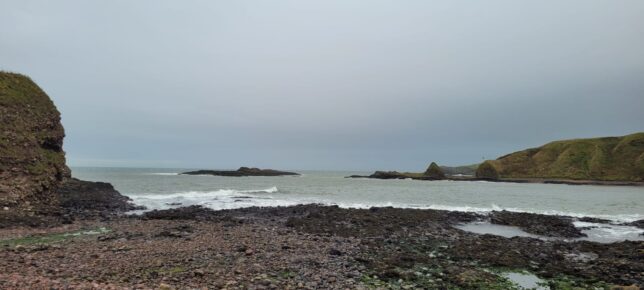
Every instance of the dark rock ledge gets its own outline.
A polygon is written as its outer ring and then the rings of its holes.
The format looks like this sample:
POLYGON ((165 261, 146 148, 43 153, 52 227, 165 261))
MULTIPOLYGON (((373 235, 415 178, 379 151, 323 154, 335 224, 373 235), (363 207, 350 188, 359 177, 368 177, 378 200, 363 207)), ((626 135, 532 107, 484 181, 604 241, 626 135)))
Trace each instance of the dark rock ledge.
POLYGON ((180 174, 187 175, 204 175, 225 176, 232 177, 255 176, 282 176, 299 175, 298 173, 292 172, 282 171, 270 169, 264 169, 244 167, 241 167, 237 170, 222 171, 220 170, 201 170, 185 172, 180 174))
POLYGON ((77 217, 105 216, 112 215, 117 215, 127 211, 144 209, 144 207, 134 205, 129 198, 119 193, 110 183, 85 181, 74 178, 70 178, 63 181, 58 191, 60 204, 68 216, 77 217))

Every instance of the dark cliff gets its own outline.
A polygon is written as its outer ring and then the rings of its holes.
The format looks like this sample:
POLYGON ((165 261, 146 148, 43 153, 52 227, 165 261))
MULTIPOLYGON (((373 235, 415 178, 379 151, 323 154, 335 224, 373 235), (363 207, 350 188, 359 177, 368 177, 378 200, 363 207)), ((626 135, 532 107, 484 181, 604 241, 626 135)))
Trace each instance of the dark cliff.
POLYGON ((60 121, 60 114, 52 101, 43 90, 28 77, 14 73, 0 72, 0 213, 0 217, 19 214, 23 215, 54 214, 58 209, 57 188, 62 180, 71 174, 65 163, 65 153, 62 146, 65 133, 60 121))

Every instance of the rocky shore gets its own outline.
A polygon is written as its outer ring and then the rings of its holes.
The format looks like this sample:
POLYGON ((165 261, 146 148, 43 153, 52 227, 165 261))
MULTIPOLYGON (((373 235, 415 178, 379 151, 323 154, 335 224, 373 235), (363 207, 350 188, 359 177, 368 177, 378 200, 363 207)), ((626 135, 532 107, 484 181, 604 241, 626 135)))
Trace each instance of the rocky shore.
POLYGON ((496 212, 488 216, 472 213, 392 208, 346 209, 330 206, 301 205, 292 207, 256 208, 216 211, 196 206, 149 212, 139 216, 114 216, 108 219, 77 219, 71 224, 48 228, 14 227, 0 230, 0 289, 42 288, 183 289, 205 288, 220 289, 512 289, 513 285, 501 273, 509 271, 534 273, 552 289, 597 288, 602 289, 620 285, 644 286, 644 242, 623 242, 604 244, 584 241, 578 242, 476 234, 457 229, 455 225, 485 219, 501 224, 518 226, 530 232, 551 237, 579 236, 568 217, 496 212))
MULTIPOLYGON (((517 289, 506 273, 536 274, 550 289, 637 289, 644 286, 644 241, 626 241, 607 244, 567 239, 586 235, 573 225, 574 218, 510 212, 494 212, 488 215, 451 211, 386 208, 344 209, 333 206, 308 205, 216 211, 196 206, 146 212, 141 215, 125 215, 127 211, 139 209, 107 183, 83 181, 71 178, 62 146, 64 134, 59 113, 47 95, 26 76, 0 72, 0 173, 0 289, 410 289, 517 289), (483 220, 495 225, 512 226, 548 239, 529 237, 507 237, 463 231, 459 226, 483 220)), ((229 176, 265 176, 298 175, 292 172, 242 167, 235 171, 203 170, 183 173, 229 176)), ((442 168, 432 162, 424 173, 379 172, 371 178, 412 178, 432 180, 447 178, 442 168)), ((637 221, 630 224, 642 228, 644 221, 637 221)), ((579 221, 598 222, 589 218, 579 221)))

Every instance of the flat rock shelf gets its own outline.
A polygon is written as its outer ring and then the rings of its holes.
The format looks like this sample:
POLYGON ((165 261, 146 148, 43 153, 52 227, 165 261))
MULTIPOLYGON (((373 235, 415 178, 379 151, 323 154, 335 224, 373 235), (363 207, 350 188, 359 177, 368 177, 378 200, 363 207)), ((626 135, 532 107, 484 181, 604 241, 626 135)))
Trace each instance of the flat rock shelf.
POLYGON ((232 177, 255 176, 295 176, 300 174, 293 172, 282 171, 270 169, 264 169, 244 167, 241 167, 237 170, 203 170, 191 171, 180 173, 186 175, 204 175, 225 176, 232 177))

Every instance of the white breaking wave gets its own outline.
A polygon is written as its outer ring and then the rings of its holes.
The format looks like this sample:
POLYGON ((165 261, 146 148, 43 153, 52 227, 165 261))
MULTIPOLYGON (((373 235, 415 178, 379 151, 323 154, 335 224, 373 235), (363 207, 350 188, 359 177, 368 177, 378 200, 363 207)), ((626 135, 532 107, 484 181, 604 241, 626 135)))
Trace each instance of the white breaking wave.
POLYGON ((190 191, 165 194, 138 194, 128 196, 137 204, 145 206, 149 209, 164 209, 182 206, 200 205, 217 210, 222 209, 228 209, 257 206, 270 206, 293 205, 298 204, 298 202, 285 200, 273 199, 273 197, 265 194, 277 193, 280 190, 276 187, 264 189, 241 190, 229 189, 223 189, 212 191, 190 191))
POLYGON ((387 207, 404 208, 427 209, 467 212, 474 212, 484 214, 494 211, 503 211, 531 213, 549 215, 569 216, 577 218, 590 217, 609 220, 615 223, 627 223, 639 220, 644 219, 644 215, 640 214, 603 215, 568 212, 552 210, 536 210, 513 208, 504 208, 494 204, 489 207, 459 206, 444 205, 438 204, 423 205, 411 204, 406 204, 390 202, 362 203, 347 203, 339 202, 323 201, 319 203, 330 205, 336 205, 342 208, 352 208, 367 209, 373 207, 387 207))
POLYGON ((279 191, 276 187, 272 187, 267 189, 247 190, 223 189, 212 191, 190 191, 167 194, 145 194, 133 195, 129 197, 136 199, 172 199, 176 198, 193 199, 213 198, 225 196, 231 196, 256 193, 275 193, 279 191))
POLYGON ((644 230, 631 226, 615 225, 619 223, 630 222, 644 218, 640 214, 617 215, 596 215, 581 213, 562 212, 551 210, 544 211, 516 208, 505 208, 491 203, 489 207, 463 206, 457 206, 438 204, 417 204, 390 202, 342 202, 325 198, 315 197, 304 197, 294 198, 288 195, 272 195, 280 191, 276 186, 264 189, 239 190, 231 189, 221 189, 213 191, 190 191, 167 194, 142 194, 130 196, 136 204, 143 205, 150 209, 164 209, 184 206, 199 205, 216 210, 233 209, 249 207, 265 207, 288 206, 303 204, 311 204, 334 205, 344 208, 352 208, 365 209, 373 207, 387 207, 444 210, 450 211, 473 212, 484 214, 494 211, 505 210, 515 212, 523 212, 552 215, 562 215, 576 217, 592 217, 606 219, 615 224, 606 224, 575 221, 573 224, 589 236, 579 239, 607 243, 626 240, 643 240, 642 234, 644 230))
POLYGON ((391 202, 341 202, 313 197, 309 198, 292 199, 287 196, 277 198, 271 194, 280 192, 277 186, 265 189, 244 190, 224 189, 213 191, 190 191, 168 194, 150 194, 130 195, 136 204, 143 205, 151 209, 157 209, 180 206, 195 205, 201 205, 216 209, 226 209, 256 206, 287 206, 301 204, 311 204, 336 205, 342 208, 350 208, 367 209, 373 207, 387 207, 442 210, 466 212, 474 212, 484 214, 494 211, 506 211, 577 217, 589 217, 605 219, 615 223, 626 223, 644 219, 644 214, 602 215, 551 210, 537 210, 503 207, 493 204, 489 207, 459 206, 436 204, 410 204, 391 202))
POLYGON ((644 240, 644 236, 642 236, 644 230, 634 226, 629 226, 606 224, 577 221, 573 222, 574 226, 581 229, 587 236, 586 238, 582 238, 582 240, 586 240, 602 242, 614 242, 616 238, 623 240, 641 241, 644 240))
POLYGON ((614 215, 594 214, 579 212, 571 212, 552 210, 544 210, 525 208, 504 207, 493 204, 487 207, 465 205, 461 206, 454 205, 393 202, 389 201, 375 202, 360 201, 358 202, 337 200, 322 196, 298 197, 288 194, 272 195, 281 191, 274 186, 269 188, 244 190, 230 189, 222 189, 211 191, 189 191, 166 194, 140 194, 130 195, 136 204, 144 205, 150 209, 161 209, 180 206, 200 205, 215 209, 227 209, 258 206, 287 206, 301 204, 311 204, 336 205, 343 208, 355 208, 388 207, 443 210, 467 212, 475 212, 485 214, 494 211, 504 210, 514 212, 523 212, 550 215, 560 215, 580 218, 587 217, 606 219, 616 224, 629 222, 644 219, 644 214, 620 214, 614 215))
POLYGON ((279 191, 277 187, 270 187, 272 188, 257 190, 241 190, 238 192, 245 193, 275 193, 279 191))
POLYGON ((475 222, 458 225, 454 227, 463 230, 479 234, 491 234, 509 238, 516 237, 531 237, 549 241, 558 240, 573 242, 583 240, 602 243, 613 243, 627 240, 634 241, 643 241, 644 237, 640 235, 644 232, 643 230, 633 226, 627 226, 607 224, 583 222, 576 221, 573 225, 579 229, 588 236, 579 238, 566 239, 553 237, 542 236, 526 232, 518 227, 494 224, 487 222, 475 222))

